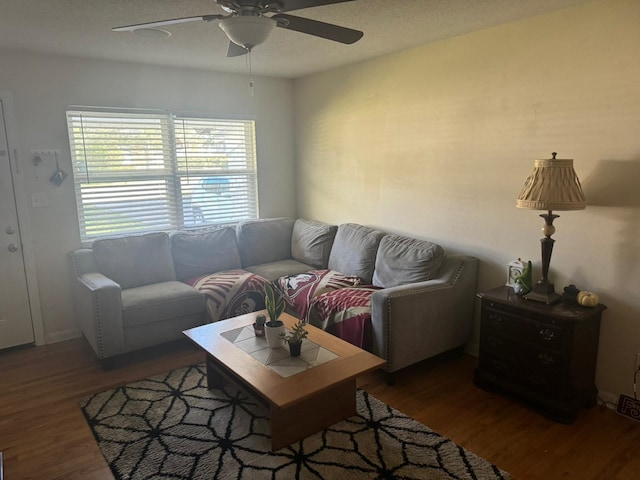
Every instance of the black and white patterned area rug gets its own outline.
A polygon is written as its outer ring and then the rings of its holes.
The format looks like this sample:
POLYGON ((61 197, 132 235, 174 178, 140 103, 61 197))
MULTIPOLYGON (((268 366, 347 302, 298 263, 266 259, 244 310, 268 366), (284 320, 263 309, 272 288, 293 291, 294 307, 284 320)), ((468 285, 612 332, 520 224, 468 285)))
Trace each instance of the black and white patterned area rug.
POLYGON ((195 365, 94 395, 82 401, 81 408, 116 479, 268 479, 272 480, 315 479, 510 479, 507 473, 361 390, 357 394, 357 415, 276 452, 270 452, 269 425, 266 409, 250 396, 228 383, 222 390, 207 390, 204 365, 195 365))

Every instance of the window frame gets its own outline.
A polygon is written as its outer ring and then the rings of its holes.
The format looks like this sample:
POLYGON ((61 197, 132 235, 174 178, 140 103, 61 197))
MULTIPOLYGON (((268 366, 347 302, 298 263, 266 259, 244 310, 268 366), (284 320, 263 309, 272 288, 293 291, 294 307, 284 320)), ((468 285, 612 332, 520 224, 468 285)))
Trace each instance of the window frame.
POLYGON ((222 116, 182 111, 68 106, 66 114, 79 233, 84 245, 100 238, 158 231, 195 230, 233 223, 259 217, 256 119, 250 116, 222 116), (196 216, 193 204, 200 201, 197 207, 207 213, 196 216), (128 220, 117 220, 119 215, 128 220), (110 145, 109 134, 114 136, 110 145))

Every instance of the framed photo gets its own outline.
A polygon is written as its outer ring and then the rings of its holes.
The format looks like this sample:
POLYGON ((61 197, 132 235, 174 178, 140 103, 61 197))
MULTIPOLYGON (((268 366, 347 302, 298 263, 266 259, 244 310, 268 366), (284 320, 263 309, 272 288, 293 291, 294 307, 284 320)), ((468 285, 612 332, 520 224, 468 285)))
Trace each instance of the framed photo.
POLYGON ((506 286, 512 287, 513 288, 516 284, 516 279, 523 273, 524 269, 524 263, 519 259, 508 263, 507 268, 508 270, 506 286))

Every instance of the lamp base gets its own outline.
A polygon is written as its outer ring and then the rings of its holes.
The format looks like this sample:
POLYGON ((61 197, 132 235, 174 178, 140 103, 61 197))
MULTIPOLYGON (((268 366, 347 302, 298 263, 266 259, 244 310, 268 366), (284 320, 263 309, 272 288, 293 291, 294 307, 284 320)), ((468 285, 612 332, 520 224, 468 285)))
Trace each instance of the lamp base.
POLYGON ((530 300, 541 302, 548 304, 552 304, 561 301, 563 297, 559 294, 554 291, 554 284, 547 282, 537 282, 533 287, 533 291, 523 296, 525 299, 530 300))

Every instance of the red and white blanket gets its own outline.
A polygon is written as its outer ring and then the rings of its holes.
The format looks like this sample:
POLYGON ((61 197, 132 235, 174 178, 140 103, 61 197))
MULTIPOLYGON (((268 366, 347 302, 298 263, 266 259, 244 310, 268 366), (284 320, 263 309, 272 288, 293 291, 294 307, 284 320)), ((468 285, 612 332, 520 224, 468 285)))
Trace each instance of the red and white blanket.
POLYGON ((309 308, 308 317, 309 323, 359 347, 369 351, 372 349, 371 306, 371 296, 379 287, 369 285, 352 288, 344 288, 325 293, 314 298, 309 308))
POLYGON ((360 285, 361 279, 356 276, 348 276, 333 270, 313 270, 297 275, 281 277, 274 282, 275 289, 284 299, 290 312, 301 319, 307 320, 309 308, 314 298, 327 292, 333 291, 344 288, 360 285))
POLYGON ((204 276, 195 277, 187 280, 185 282, 202 292, 205 296, 207 314, 209 318, 209 323, 264 309, 264 286, 268 281, 260 276, 241 269, 224 271, 204 276))
MULTIPOLYGON (((371 285, 361 286, 361 279, 354 276, 347 276, 333 270, 314 270, 299 275, 282 277, 274 282, 276 290, 282 295, 293 314, 311 324, 359 347, 370 351, 372 346, 371 329, 371 294, 380 288, 371 285)), ((264 288, 268 280, 260 276, 241 269, 236 269, 192 278, 184 282, 203 292, 205 296, 207 314, 210 322, 213 322, 264 309, 264 288)))

